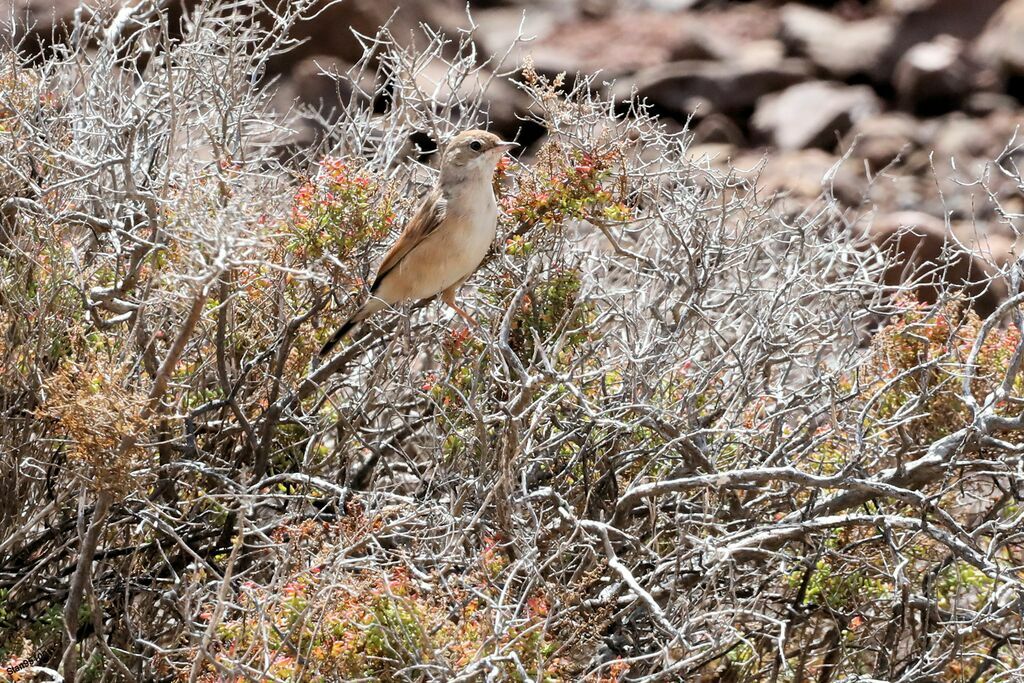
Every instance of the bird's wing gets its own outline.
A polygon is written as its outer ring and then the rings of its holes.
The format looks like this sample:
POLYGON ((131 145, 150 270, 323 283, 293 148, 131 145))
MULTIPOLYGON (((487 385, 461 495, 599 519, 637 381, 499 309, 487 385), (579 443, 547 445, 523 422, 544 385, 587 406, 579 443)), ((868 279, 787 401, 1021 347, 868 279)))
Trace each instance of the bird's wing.
POLYGON ((385 256, 380 266, 370 291, 374 294, 382 281, 412 250, 441 225, 446 215, 447 203, 440 191, 436 188, 428 194, 420 208, 409 222, 398 239, 385 256))

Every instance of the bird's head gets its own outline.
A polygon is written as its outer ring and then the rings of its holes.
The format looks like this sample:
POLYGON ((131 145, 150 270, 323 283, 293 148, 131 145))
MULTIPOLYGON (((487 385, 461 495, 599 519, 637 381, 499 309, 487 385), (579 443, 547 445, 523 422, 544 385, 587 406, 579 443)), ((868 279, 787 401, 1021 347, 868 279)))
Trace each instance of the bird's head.
POLYGON ((441 167, 444 175, 465 177, 478 174, 485 176, 489 180, 501 156, 507 151, 518 146, 517 143, 504 141, 495 134, 482 130, 469 130, 458 134, 449 141, 444 150, 441 167))

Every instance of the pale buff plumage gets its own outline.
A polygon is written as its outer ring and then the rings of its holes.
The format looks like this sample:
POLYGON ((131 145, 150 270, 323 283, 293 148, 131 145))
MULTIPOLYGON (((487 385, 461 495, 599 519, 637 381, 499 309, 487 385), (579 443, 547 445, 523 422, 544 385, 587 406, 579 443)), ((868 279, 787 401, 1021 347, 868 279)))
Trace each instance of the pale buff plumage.
POLYGON ((503 141, 494 134, 481 130, 468 130, 454 137, 445 148, 438 182, 428 194, 382 262, 370 290, 371 296, 339 329, 323 347, 319 354, 322 358, 356 325, 375 313, 404 301, 426 299, 440 294, 443 301, 471 325, 476 323, 455 301, 456 291, 479 266, 494 239, 498 212, 492 184, 494 170, 501 156, 516 144, 503 141))

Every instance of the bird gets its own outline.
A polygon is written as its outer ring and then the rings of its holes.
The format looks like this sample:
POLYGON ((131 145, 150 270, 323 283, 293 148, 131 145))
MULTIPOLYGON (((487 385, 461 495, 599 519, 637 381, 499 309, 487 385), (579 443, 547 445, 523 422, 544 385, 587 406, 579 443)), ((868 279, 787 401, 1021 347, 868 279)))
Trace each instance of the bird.
POLYGON ((505 153, 519 146, 485 130, 473 129, 456 134, 444 148, 438 178, 383 259, 370 288, 370 296, 341 326, 321 348, 317 359, 323 359, 354 327, 379 311, 405 301, 430 299, 436 295, 470 325, 476 328, 477 322, 456 303, 457 289, 479 268, 496 235, 498 208, 493 189, 493 175, 500 160, 505 153))

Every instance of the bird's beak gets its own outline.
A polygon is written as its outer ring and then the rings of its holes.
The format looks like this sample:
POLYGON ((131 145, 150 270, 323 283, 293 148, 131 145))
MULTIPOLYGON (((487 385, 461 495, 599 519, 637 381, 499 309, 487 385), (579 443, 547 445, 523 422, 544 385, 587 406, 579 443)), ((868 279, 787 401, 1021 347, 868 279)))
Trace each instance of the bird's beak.
POLYGON ((502 152, 507 152, 520 146, 517 142, 501 142, 496 145, 497 148, 502 150, 502 152))

